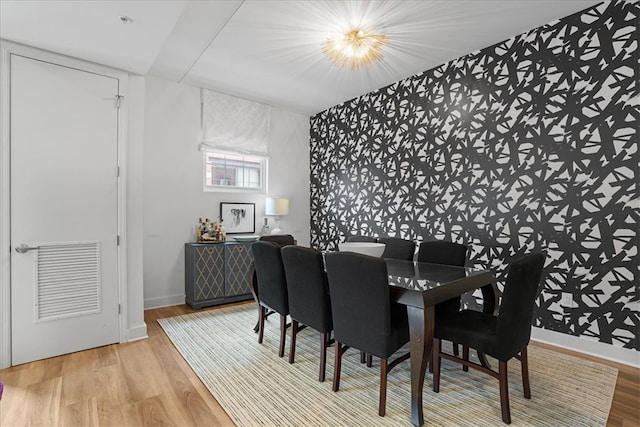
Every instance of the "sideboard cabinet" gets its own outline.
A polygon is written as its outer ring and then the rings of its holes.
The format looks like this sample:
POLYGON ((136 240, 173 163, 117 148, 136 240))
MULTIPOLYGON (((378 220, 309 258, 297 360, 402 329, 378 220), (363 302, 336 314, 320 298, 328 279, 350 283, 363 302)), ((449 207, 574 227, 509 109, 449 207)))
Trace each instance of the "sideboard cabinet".
POLYGON ((185 243, 185 302, 194 309, 252 298, 251 283, 253 268, 253 258, 250 247, 252 243, 228 242, 224 243, 185 243))

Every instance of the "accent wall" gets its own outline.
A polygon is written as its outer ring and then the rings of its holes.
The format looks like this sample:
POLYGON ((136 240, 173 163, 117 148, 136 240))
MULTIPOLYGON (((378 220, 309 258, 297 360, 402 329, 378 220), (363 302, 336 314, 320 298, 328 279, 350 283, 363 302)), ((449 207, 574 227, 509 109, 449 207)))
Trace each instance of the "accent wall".
MULTIPOLYGON (((537 299, 534 326, 623 348, 640 350, 638 229, 640 225, 638 113, 638 2, 618 0, 601 4, 331 108, 311 117, 311 246, 321 249, 333 249, 349 235, 395 236, 417 240, 445 239, 467 244, 471 248, 468 265, 495 269, 501 283, 510 260, 539 249, 547 254, 541 293, 537 299), (563 292, 572 296, 573 303, 561 304, 563 292)), ((477 306, 479 297, 466 298, 467 305, 477 306)))

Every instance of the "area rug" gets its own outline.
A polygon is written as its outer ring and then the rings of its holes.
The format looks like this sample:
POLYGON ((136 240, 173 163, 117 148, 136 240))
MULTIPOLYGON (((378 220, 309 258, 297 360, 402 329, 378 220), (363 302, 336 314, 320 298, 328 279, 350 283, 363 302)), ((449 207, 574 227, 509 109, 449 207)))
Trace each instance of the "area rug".
MULTIPOLYGON (((257 319, 257 308, 252 303, 157 320, 172 342, 216 399, 238 426, 410 426, 410 373, 408 360, 389 373, 386 417, 377 416, 379 381, 379 359, 370 369, 361 363, 358 351, 348 351, 343 358, 340 390, 335 394, 331 389, 333 370, 333 346, 328 353, 326 382, 318 382, 319 334, 308 328, 298 334, 295 364, 288 364, 289 335, 285 357, 278 358, 279 320, 273 317, 266 322, 264 342, 259 345, 253 329, 257 319)), ((617 378, 617 369, 529 345, 529 362, 532 397, 530 401, 523 397, 519 362, 509 362, 509 385, 512 426, 605 426, 610 408, 617 378)), ((460 366, 443 359, 440 393, 432 392, 432 376, 427 373, 423 394, 425 426, 502 426, 497 380, 485 374, 471 370, 465 373, 460 366)), ((498 365, 490 358, 493 367, 498 365)))

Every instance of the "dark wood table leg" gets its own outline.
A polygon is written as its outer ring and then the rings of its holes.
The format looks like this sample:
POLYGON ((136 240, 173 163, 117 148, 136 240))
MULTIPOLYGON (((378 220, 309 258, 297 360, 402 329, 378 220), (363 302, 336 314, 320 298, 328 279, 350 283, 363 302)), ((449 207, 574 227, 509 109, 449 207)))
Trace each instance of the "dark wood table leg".
POLYGON ((258 320, 254 328, 254 333, 258 333, 259 330, 260 304, 258 296, 257 278, 255 267, 250 275, 251 278, 250 289, 255 302, 256 302, 258 309, 258 320))
POLYGON ((498 298, 497 285, 495 281, 492 282, 480 288, 482 293, 483 299, 483 313, 497 314, 498 302, 498 298))
POLYGON ((480 362, 482 366, 488 369, 491 369, 491 366, 487 359, 485 354, 480 352, 477 352, 477 355, 480 362))
POLYGON ((423 309, 411 306, 407 306, 407 310, 410 330, 410 348, 411 356, 410 360, 411 374, 411 416, 413 424, 417 426, 422 426, 424 422, 422 399, 424 381, 428 360, 432 351, 434 330, 435 310, 433 306, 423 309))

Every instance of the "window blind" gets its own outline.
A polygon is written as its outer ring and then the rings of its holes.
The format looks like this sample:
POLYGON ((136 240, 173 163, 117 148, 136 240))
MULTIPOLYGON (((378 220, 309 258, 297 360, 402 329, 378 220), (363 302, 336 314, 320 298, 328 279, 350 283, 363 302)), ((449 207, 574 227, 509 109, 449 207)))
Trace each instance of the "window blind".
POLYGON ((201 92, 202 110, 202 145, 204 149, 210 149, 222 152, 237 153, 262 157, 269 157, 269 139, 271 106, 208 90, 202 88, 201 92))

